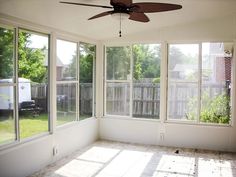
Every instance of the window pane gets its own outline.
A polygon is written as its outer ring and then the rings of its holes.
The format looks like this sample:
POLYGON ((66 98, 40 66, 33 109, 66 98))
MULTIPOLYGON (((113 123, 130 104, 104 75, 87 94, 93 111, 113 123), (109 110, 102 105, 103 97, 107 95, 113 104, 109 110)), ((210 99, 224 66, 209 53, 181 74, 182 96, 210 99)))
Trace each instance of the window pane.
POLYGON ((198 102, 198 65, 199 51, 198 53, 199 48, 198 44, 173 44, 169 45, 168 60, 168 119, 189 120, 197 120, 198 102))
POLYGON ((57 125, 61 125, 69 122, 76 121, 76 96, 77 98, 76 89, 77 91, 76 85, 78 84, 73 83, 69 83, 67 84, 57 84, 57 125))
POLYGON ((57 40, 57 81, 68 80, 77 80, 77 44, 75 43, 61 40, 57 40))
POLYGON ((106 103, 106 113, 109 115, 116 115, 129 116, 130 114, 130 85, 127 83, 107 83, 106 98, 107 96, 106 103))
POLYGON ((131 52, 130 47, 107 47, 106 50, 107 61, 106 65, 107 69, 107 80, 129 80, 130 78, 130 64, 131 52))
POLYGON ((79 103, 80 110, 79 108, 80 115, 79 119, 82 120, 93 116, 93 66, 94 68, 93 64, 95 55, 95 45, 83 43, 81 43, 80 46, 80 55, 79 59, 80 69, 80 89, 79 87, 80 93, 79 97, 80 99, 80 105, 79 103))
POLYGON ((22 138, 30 137, 37 134, 48 131, 48 68, 48 36, 24 31, 20 29, 19 36, 19 49, 18 53, 19 59, 18 63, 19 67, 18 72, 19 80, 18 78, 19 85, 18 96, 19 100, 20 136, 22 138))
POLYGON ((200 121, 203 122, 228 124, 230 120, 231 110, 230 99, 231 85, 232 65, 233 43, 203 43, 202 48, 202 85, 201 106, 200 121))
MULTIPOLYGON (((9 29, 1 28, 0 26, 0 79, 8 79, 13 77, 14 59, 14 31, 13 29, 9 29)), ((7 81, 12 82, 12 80, 9 80, 7 81)))
POLYGON ((133 117, 150 118, 159 118, 160 108, 160 58, 161 60, 160 45, 158 44, 147 44, 145 45, 133 45, 133 64, 134 62, 133 71, 133 117))
MULTIPOLYGON (((15 128, 14 109, 14 95, 13 86, 5 86, 1 87, 0 85, 0 144, 5 143, 12 141, 14 141, 16 137, 15 136, 15 128)), ((1 83, 5 81, 1 80, 1 83)))

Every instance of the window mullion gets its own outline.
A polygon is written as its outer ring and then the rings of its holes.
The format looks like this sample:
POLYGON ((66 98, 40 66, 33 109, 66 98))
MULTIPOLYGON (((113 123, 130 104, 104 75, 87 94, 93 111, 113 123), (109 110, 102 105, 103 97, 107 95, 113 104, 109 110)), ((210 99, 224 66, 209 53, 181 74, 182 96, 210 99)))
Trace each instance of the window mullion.
POLYGON ((14 51, 14 59, 15 57, 14 64, 14 81, 16 85, 15 84, 14 91, 15 103, 14 107, 15 123, 16 140, 19 141, 20 141, 20 137, 19 122, 19 91, 18 72, 18 42, 19 30, 17 26, 15 29, 14 42, 15 46, 14 51))
POLYGON ((77 91, 76 96, 77 94, 76 99, 76 120, 79 121, 80 119, 80 102, 79 104, 80 98, 80 76, 79 72, 80 74, 80 44, 78 41, 77 46, 77 53, 76 51, 77 56, 76 59, 77 63, 76 61, 77 65, 77 82, 76 86, 77 84, 76 93, 77 91))
POLYGON ((198 102, 197 117, 197 123, 200 123, 201 106, 201 102, 202 88, 202 43, 199 43, 199 62, 198 67, 199 65, 198 70, 198 102))
POLYGON ((129 81, 130 85, 130 99, 129 97, 130 101, 130 117, 133 117, 133 112, 132 114, 133 110, 133 47, 134 46, 130 45, 130 53, 131 51, 130 60, 130 77, 129 79, 130 83, 129 81))
POLYGON ((103 97, 104 101, 103 106, 104 104, 103 111, 103 116, 107 115, 107 49, 105 45, 104 54, 104 59, 105 57, 104 62, 104 68, 103 66, 104 72, 103 77, 104 87, 104 91, 103 95, 104 95, 103 97))

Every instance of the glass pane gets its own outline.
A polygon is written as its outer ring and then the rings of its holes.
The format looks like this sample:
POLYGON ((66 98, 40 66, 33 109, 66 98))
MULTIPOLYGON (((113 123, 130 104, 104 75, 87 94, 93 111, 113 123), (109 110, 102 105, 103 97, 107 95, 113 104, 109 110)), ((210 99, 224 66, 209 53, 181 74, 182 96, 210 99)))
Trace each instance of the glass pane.
POLYGON ((168 58, 168 119, 187 120, 196 120, 198 115, 197 116, 198 106, 198 77, 199 73, 198 71, 199 49, 199 44, 173 44, 169 45, 168 58))
POLYGON ((76 96, 77 98, 76 89, 77 91, 76 86, 78 84, 73 83, 69 83, 67 84, 57 84, 57 125, 61 125, 69 122, 76 121, 76 96))
POLYGON ((18 89, 19 97, 19 115, 20 123, 19 121, 20 129, 20 138, 25 138, 33 136, 48 131, 48 116, 49 118, 48 109, 48 40, 48 36, 20 30, 19 35, 19 52, 18 50, 19 60, 18 62, 19 66, 18 72, 19 80, 18 78, 19 86, 19 91, 18 89))
POLYGON ((79 103, 80 110, 79 108, 80 115, 79 119, 82 120, 93 116, 93 65, 95 54, 95 45, 83 43, 81 43, 80 46, 80 56, 79 60, 80 68, 80 89, 79 87, 80 93, 79 97, 80 99, 80 105, 79 103))
POLYGON ((9 79, 8 81, 8 82, 12 82, 12 79, 9 78, 12 78, 13 77, 14 59, 14 31, 13 29, 9 29, 1 28, 0 26, 0 80, 3 79, 9 79))
POLYGON ((14 110, 14 95, 13 86, 3 86, 5 87, 0 87, 0 144, 10 142, 15 140, 15 129, 14 110))
POLYGON ((228 124, 230 120, 231 110, 231 102, 230 104, 231 96, 231 83, 233 55, 233 43, 203 43, 202 48, 202 85, 201 106, 200 121, 203 122, 228 124))
POLYGON ((62 40, 57 40, 57 81, 68 80, 77 80, 77 43, 70 42, 62 40))
POLYGON ((130 114, 130 85, 127 83, 107 83, 107 88, 106 93, 107 91, 106 100, 106 113, 109 115, 116 115, 129 116, 130 114))
POLYGON ((107 61, 106 65, 107 69, 107 80, 127 80, 131 79, 130 76, 130 64, 131 52, 130 47, 107 47, 106 49, 107 61))
POLYGON ((133 58, 134 62, 133 71, 133 117, 149 118, 153 118, 158 119, 160 111, 160 66, 161 62, 160 61, 161 57, 160 46, 159 44, 150 44, 142 45, 133 45, 133 58))

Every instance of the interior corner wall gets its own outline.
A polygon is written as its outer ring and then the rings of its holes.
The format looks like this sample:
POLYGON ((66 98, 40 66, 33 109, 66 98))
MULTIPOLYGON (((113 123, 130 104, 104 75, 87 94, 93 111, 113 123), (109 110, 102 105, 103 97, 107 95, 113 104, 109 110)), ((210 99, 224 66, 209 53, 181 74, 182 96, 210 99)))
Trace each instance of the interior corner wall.
MULTIPOLYGON (((166 117, 162 116, 159 121, 146 120, 142 120, 127 118, 125 119, 118 116, 111 117, 106 117, 99 119, 99 135, 100 139, 146 144, 161 145, 176 147, 182 147, 204 149, 226 151, 232 151, 236 152, 236 118, 234 113, 232 119, 234 120, 232 126, 218 126, 176 123, 165 122, 166 117)), ((104 45, 122 45, 126 43, 145 43, 143 42, 151 43, 155 42, 159 43, 172 42, 185 42, 187 43, 205 41, 203 42, 216 41, 235 41, 236 37, 236 15, 234 15, 217 19, 208 20, 187 24, 162 28, 163 29, 149 31, 124 37, 120 39, 105 40, 104 45)), ((234 86, 234 94, 232 97, 236 103, 236 96, 235 92, 236 88, 234 86)), ((234 77, 235 75, 235 68, 234 66, 234 77)), ((162 68, 162 74, 164 69, 162 68)), ((234 78, 235 83, 235 77, 234 78)))

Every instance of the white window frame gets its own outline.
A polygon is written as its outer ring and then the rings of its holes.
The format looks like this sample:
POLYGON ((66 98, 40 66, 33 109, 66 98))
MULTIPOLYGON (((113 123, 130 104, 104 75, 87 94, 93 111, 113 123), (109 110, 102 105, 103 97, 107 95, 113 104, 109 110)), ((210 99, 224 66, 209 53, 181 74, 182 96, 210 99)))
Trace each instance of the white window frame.
POLYGON ((231 80, 232 82, 232 86, 231 88, 232 90, 230 98, 232 99, 231 118, 231 119, 228 124, 222 124, 212 123, 200 122, 201 103, 202 83, 202 44, 205 43, 222 43, 226 42, 233 43, 234 48, 235 50, 236 45, 236 41, 230 41, 218 40, 216 41, 211 41, 187 42, 183 42, 177 43, 179 42, 172 42, 166 43, 167 45, 166 53, 167 63, 165 67, 167 71, 166 88, 166 119, 163 121, 166 123, 178 123, 185 124, 200 125, 213 126, 228 127, 232 126, 234 121, 233 121, 236 114, 236 111, 233 109, 236 103, 235 99, 233 99, 236 94, 236 89, 234 86, 236 82, 236 76, 235 78, 236 70, 236 57, 236 53, 234 49, 233 59, 232 57, 233 62, 232 69, 232 76, 231 80), (169 119, 168 114, 169 109, 168 102, 168 93, 169 79, 168 75, 169 71, 169 63, 168 65, 169 59, 169 46, 176 44, 198 44, 199 48, 198 65, 198 95, 197 116, 196 120, 188 120, 190 121, 174 119, 169 119))
POLYGON ((121 46, 123 45, 114 46, 110 45, 112 46, 105 46, 105 48, 104 57, 105 57, 104 64, 104 82, 105 80, 104 85, 104 116, 111 117, 115 117, 120 116, 118 117, 125 118, 132 117, 132 89, 131 85, 133 81, 132 80, 132 69, 133 71, 132 64, 133 66, 132 57, 132 45, 127 45, 121 46), (131 54, 130 61, 130 77, 125 80, 107 80, 107 47, 129 47, 130 49, 131 54), (129 115, 123 115, 107 114, 107 104, 106 106, 107 100, 107 83, 126 83, 130 85, 130 98, 129 107, 130 107, 129 111, 129 115))
MULTIPOLYGON (((78 75, 79 85, 80 83, 80 74, 79 76, 80 70, 79 71, 80 67, 80 44, 87 44, 92 45, 96 48, 95 49, 93 56, 93 71, 92 78, 93 76, 92 81, 93 81, 92 86, 92 95, 93 93, 92 102, 92 117, 89 117, 91 118, 95 117, 95 110, 96 112, 95 108, 96 102, 95 104, 96 93, 95 95, 96 91, 96 78, 95 80, 96 72, 96 54, 97 46, 94 44, 86 42, 81 42, 83 41, 79 42, 78 43, 78 75)), ((78 110, 80 111, 79 108, 79 102, 78 105, 78 110)), ((80 112, 78 112, 78 117, 80 113, 80 112)), ((85 118, 88 119, 89 119, 89 118, 85 118)))
POLYGON ((11 86, 13 87, 14 99, 14 109, 13 113, 15 125, 14 127, 15 135, 15 140, 8 142, 0 144, 0 150, 5 149, 9 147, 17 145, 21 143, 25 143, 33 140, 40 137, 47 135, 51 132, 52 132, 52 127, 51 116, 48 110, 48 128, 47 132, 42 132, 32 136, 25 138, 20 138, 20 131, 19 112, 18 110, 19 106, 18 104, 19 100, 19 96, 18 69, 18 59, 19 61, 18 54, 18 50, 19 34, 20 30, 33 34, 39 34, 37 35, 47 36, 48 40, 48 68, 47 72, 48 80, 48 90, 47 88, 48 96, 47 100, 48 104, 48 108, 50 111, 51 105, 49 104, 51 101, 50 92, 51 82, 50 84, 51 76, 50 71, 51 67, 50 62, 50 58, 51 50, 50 52, 51 40, 51 36, 49 32, 40 30, 35 30, 30 27, 23 27, 16 25, 8 24, 4 24, 0 23, 0 27, 7 29, 11 29, 14 31, 13 50, 13 60, 14 58, 13 65, 13 83, 3 84, 0 83, 0 86, 11 86))
POLYGON ((104 51, 104 101, 103 106, 104 104, 104 108, 103 112, 104 112, 103 116, 106 117, 111 118, 118 117, 122 119, 127 119, 150 121, 160 122, 162 117, 163 113, 166 114, 160 109, 163 107, 163 103, 166 104, 161 100, 163 99, 161 95, 163 88, 162 90, 162 85, 160 81, 160 104, 159 108, 160 110, 159 117, 153 119, 145 117, 137 118, 138 117, 133 117, 133 68, 134 64, 133 55, 133 46, 136 45, 140 44, 143 45, 148 44, 146 45, 152 44, 156 44, 160 45, 161 54, 160 73, 160 79, 163 80, 162 72, 163 58, 162 60, 163 50, 162 52, 164 44, 160 42, 155 42, 155 41, 151 43, 132 43, 128 45, 105 45, 104 48, 105 48, 104 51), (126 80, 107 80, 107 47, 129 47, 130 49, 131 54, 130 59, 130 77, 126 80), (126 115, 107 114, 107 89, 107 83, 128 83, 130 87, 130 101, 129 105, 130 109, 129 111, 129 115, 125 116, 126 115))
MULTIPOLYGON (((80 70, 80 44, 89 44, 94 45, 95 49, 95 52, 93 58, 93 77, 92 90, 93 94, 92 103, 92 116, 85 119, 85 120, 87 119, 94 118, 95 116, 95 102, 96 94, 95 96, 96 91, 95 87, 96 81, 95 83, 96 61, 96 48, 97 48, 96 44, 70 39, 65 38, 67 37, 62 37, 58 36, 56 39, 56 44, 58 40, 69 42, 76 44, 76 67, 77 65, 76 74, 76 80, 68 81, 57 81, 57 78, 55 78, 56 82, 56 98, 57 96, 57 85, 60 84, 76 84, 76 117, 74 121, 72 121, 65 123, 61 125, 57 125, 57 100, 55 100, 56 108, 56 116, 55 125, 56 129, 66 127, 64 126, 72 125, 81 121, 84 121, 80 119, 80 107, 79 103, 80 95, 79 96, 80 90, 80 74, 79 76, 80 70)), ((55 50, 57 51, 57 45, 56 45, 55 50)), ((56 53, 55 51, 56 55, 57 55, 57 52, 56 53)), ((55 69, 56 71, 56 68, 55 69)))
MULTIPOLYGON (((75 80, 63 81, 58 81, 56 77, 56 98, 55 102, 56 106, 56 121, 55 123, 57 128, 63 127, 63 126, 67 125, 72 124, 79 121, 79 51, 79 42, 58 37, 57 39, 56 37, 56 61, 57 59, 57 50, 58 50, 57 46, 58 40, 67 42, 74 43, 76 46, 76 76, 75 80), (75 120, 68 122, 65 123, 61 125, 57 125, 57 92, 57 86, 61 84, 61 85, 66 84, 75 84, 76 86, 76 97, 75 99, 76 105, 75 116, 76 114, 75 120)), ((56 71, 57 69, 57 65, 55 69, 56 71)))

